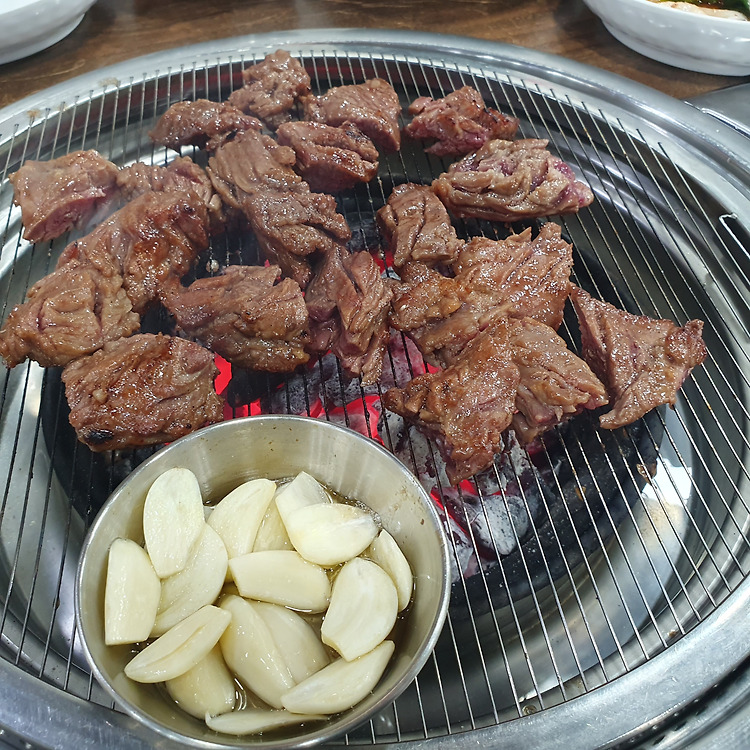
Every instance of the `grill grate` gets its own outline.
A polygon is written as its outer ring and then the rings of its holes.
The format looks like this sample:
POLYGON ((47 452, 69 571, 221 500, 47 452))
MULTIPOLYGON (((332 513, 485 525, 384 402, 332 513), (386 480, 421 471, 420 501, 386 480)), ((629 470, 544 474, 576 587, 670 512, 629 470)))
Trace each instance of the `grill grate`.
MULTIPOLYGON (((582 98, 565 86, 482 58, 467 65, 458 53, 427 57, 334 47, 288 47, 302 60, 319 90, 380 75, 394 85, 405 105, 420 94, 439 97, 465 84, 476 86, 491 105, 521 119, 521 136, 543 138, 589 182, 597 197, 591 208, 561 221, 564 234, 575 246, 574 281, 598 296, 633 312, 677 320, 704 319, 709 357, 686 384, 675 409, 660 409, 632 426, 610 435, 585 415, 556 430, 528 453, 517 446, 496 460, 494 477, 449 488, 433 445, 380 407, 381 392, 425 369, 419 354, 406 340, 393 336, 381 385, 365 388, 344 378, 331 356, 290 377, 223 373, 219 386, 227 397, 227 417, 270 412, 292 412, 337 421, 381 441, 409 465, 435 497, 450 536, 454 578, 450 613, 434 655, 408 690, 388 709, 346 738, 351 745, 438 738, 513 723, 519 718, 575 703, 659 657, 703 623, 740 587, 750 571, 749 413, 748 230, 738 218, 733 191, 710 189, 697 158, 656 126, 582 98)), ((76 442, 67 421, 59 374, 30 364, 0 374, 0 652, 7 661, 68 694, 112 708, 111 701, 93 680, 78 645, 72 610, 73 579, 82 537, 105 497, 150 450, 96 457, 76 442)), ((69 238, 32 246, 25 242, 7 178, 26 158, 48 159, 79 148, 95 148, 120 166, 136 160, 159 163, 171 157, 151 145, 147 131, 170 103, 188 98, 224 99, 240 81, 242 67, 263 58, 265 47, 252 53, 201 59, 126 79, 103 81, 0 132, 0 234, 0 296, 3 319, 35 280, 49 271, 69 238)), ((379 179, 338 198, 353 231, 352 248, 380 252, 374 214, 397 183, 428 182, 448 165, 408 141, 400 153, 382 160, 379 179)), ((230 237, 217 240, 209 253, 221 264, 254 260, 253 239, 230 237)), ((457 227, 464 236, 505 231, 486 222, 464 222, 457 227)), ((561 330, 576 347, 576 324, 568 316, 561 330)))

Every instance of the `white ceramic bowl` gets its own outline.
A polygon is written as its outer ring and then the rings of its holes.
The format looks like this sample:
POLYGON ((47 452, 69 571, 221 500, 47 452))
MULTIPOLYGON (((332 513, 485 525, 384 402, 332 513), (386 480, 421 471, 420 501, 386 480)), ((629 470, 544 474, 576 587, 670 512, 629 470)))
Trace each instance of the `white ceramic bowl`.
POLYGON ((585 4, 602 20, 609 32, 625 45, 643 55, 678 68, 704 73, 734 76, 750 76, 750 21, 735 20, 684 11, 647 0, 584 0, 585 4))
POLYGON ((163 448, 134 471, 112 494, 92 525, 82 550, 76 585, 76 619, 83 646, 99 682, 127 712, 158 733, 185 746, 208 748, 254 747, 264 750, 309 746, 347 732, 390 703, 410 684, 434 648, 447 613, 450 585, 448 546, 446 536, 431 498, 405 466, 378 443, 344 427, 311 418, 275 415, 230 420, 199 430, 163 448), (398 627, 395 652, 381 680, 370 695, 353 707, 320 723, 310 722, 306 727, 242 737, 219 734, 208 729, 205 724, 177 708, 155 685, 136 683, 126 678, 122 670, 133 654, 129 646, 105 646, 103 630, 103 595, 108 549, 115 538, 126 537, 142 542, 142 513, 146 492, 157 476, 173 466, 189 466, 197 476, 205 499, 215 501, 248 479, 262 476, 273 479, 290 478, 304 469, 342 496, 359 500, 375 511, 409 560, 415 579, 413 598, 398 627))
POLYGON ((95 0, 0 0, 0 64, 20 59, 45 49, 59 41, 69 34, 78 26, 87 10, 94 4, 95 0))

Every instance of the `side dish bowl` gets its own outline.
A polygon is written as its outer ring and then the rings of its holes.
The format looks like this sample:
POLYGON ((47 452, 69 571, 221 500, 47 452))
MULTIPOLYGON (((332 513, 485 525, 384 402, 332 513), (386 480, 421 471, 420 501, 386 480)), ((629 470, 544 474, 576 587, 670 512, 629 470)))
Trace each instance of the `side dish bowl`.
POLYGON ((346 428, 311 418, 276 415, 237 419, 210 426, 172 443, 142 464, 110 496, 87 535, 79 563, 76 584, 76 620, 82 644, 97 679, 125 711, 167 738, 200 748, 248 747, 280 748, 310 746, 351 730, 395 699, 410 684, 428 658, 438 638, 447 613, 450 585, 448 549, 445 532, 431 499, 408 469, 379 444, 346 428), (322 722, 257 735, 237 736, 219 734, 175 706, 158 686, 130 681, 122 671, 134 654, 131 646, 106 646, 104 640, 104 592, 108 552, 113 541, 121 536, 143 542, 142 513, 147 490, 165 470, 179 466, 190 468, 199 481, 205 501, 216 501, 242 483, 253 478, 287 479, 305 470, 341 496, 359 501, 373 510, 404 552, 414 575, 414 590, 411 604, 397 628, 395 651, 383 677, 373 691, 357 705, 322 722))
POLYGON ((638 53, 675 67, 703 73, 734 76, 750 76, 750 22, 685 11, 647 0, 584 0, 585 4, 600 18, 610 33, 621 42, 638 53))

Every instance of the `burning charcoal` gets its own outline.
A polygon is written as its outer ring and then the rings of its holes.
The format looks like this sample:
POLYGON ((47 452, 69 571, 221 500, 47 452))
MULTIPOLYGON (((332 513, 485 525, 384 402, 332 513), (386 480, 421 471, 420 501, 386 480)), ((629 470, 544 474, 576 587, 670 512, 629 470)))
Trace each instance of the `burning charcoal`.
POLYGON ((298 99, 310 92, 310 78, 301 63, 283 50, 279 50, 266 56, 264 60, 243 70, 242 74, 243 86, 233 92, 228 99, 228 103, 261 119, 271 130, 290 119, 290 111, 295 105, 298 99))
POLYGON ((408 110, 413 117, 412 121, 404 128, 404 132, 412 138, 436 141, 425 150, 437 156, 459 157, 477 150, 487 141, 492 139, 513 140, 520 123, 517 118, 507 116, 495 109, 487 108, 481 94, 473 87, 465 86, 436 101, 429 97, 421 97, 413 101, 408 110))
POLYGON ((634 422, 659 405, 676 403, 677 393, 693 368, 702 363, 707 353, 702 337, 703 321, 693 319, 680 328, 671 321, 632 314, 594 298, 582 289, 575 287, 570 295, 580 323, 582 340, 582 356, 606 386, 613 409, 600 417, 600 425, 607 429, 614 429, 634 422))
POLYGON ((215 392, 213 382, 217 372, 211 353, 199 345, 185 340, 162 335, 138 334, 106 344, 94 354, 79 358, 66 366, 62 375, 70 411, 70 420, 80 440, 95 451, 100 451, 162 443, 176 439, 201 427, 221 420, 223 404, 215 392))
POLYGON ((478 150, 455 163, 432 183, 433 189, 452 215, 463 218, 471 217, 497 221, 510 222, 576 212, 593 201, 593 194, 588 186, 576 179, 570 166, 546 150, 549 141, 536 139, 526 139, 517 141, 491 140, 478 150))

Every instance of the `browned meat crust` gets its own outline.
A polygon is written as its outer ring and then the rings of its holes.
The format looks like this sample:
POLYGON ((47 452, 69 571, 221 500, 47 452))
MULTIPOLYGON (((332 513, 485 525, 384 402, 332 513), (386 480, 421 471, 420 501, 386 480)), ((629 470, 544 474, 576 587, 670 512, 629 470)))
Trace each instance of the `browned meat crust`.
POLYGON ((681 328, 671 321, 632 314, 596 299, 580 288, 574 287, 570 295, 580 323, 582 342, 582 356, 606 386, 613 409, 600 417, 600 425, 607 429, 614 429, 632 423, 660 404, 676 404, 677 393, 693 368, 703 362, 707 353, 702 337, 703 321, 693 319, 681 328))
POLYGON ((58 269, 72 260, 92 265, 108 277, 119 273, 134 311, 142 313, 157 300, 159 287, 169 277, 181 278, 193 265, 198 253, 208 247, 208 218, 205 204, 193 193, 166 193, 148 192, 138 197, 120 209, 88 235, 68 245, 58 262, 58 269))
POLYGON ((373 384, 380 378, 388 337, 387 316, 392 297, 391 288, 382 277, 380 269, 370 254, 366 252, 348 253, 345 247, 338 245, 328 252, 319 267, 306 293, 306 301, 310 317, 311 335, 309 350, 320 355, 331 349, 340 361, 343 369, 351 377, 361 376, 363 385, 373 384))
POLYGON ((248 67, 242 72, 243 86, 232 93, 227 101, 244 112, 250 113, 261 119, 271 130, 290 119, 290 111, 295 105, 298 99, 310 92, 310 78, 301 63, 284 50, 278 50, 266 56, 262 62, 248 67))
POLYGON ((162 300, 183 332, 235 365, 244 368, 274 372, 290 372, 310 358, 303 348, 308 338, 308 315, 302 291, 297 283, 290 279, 279 280, 280 270, 277 266, 229 266, 218 276, 197 280, 185 289, 177 282, 170 285, 162 295, 162 300))
POLYGON ((524 139, 515 141, 491 140, 475 152, 455 163, 431 183, 433 188, 453 216, 465 218, 469 217, 508 222, 576 212, 593 201, 593 194, 587 185, 577 180, 569 166, 546 150, 547 140, 524 139))
POLYGON ((451 263, 463 243, 458 238, 445 208, 430 187, 407 182, 394 188, 386 204, 377 213, 376 218, 388 248, 393 253, 393 267, 398 270, 411 260, 435 267, 451 263))
POLYGON ((398 151, 401 138, 398 119, 401 112, 401 106, 396 92, 388 81, 374 77, 361 84, 354 84, 331 88, 322 96, 310 95, 302 98, 305 120, 336 126, 341 126, 348 122, 353 123, 381 149, 388 152, 398 151))
POLYGON ((170 106, 159 119, 149 135, 153 143, 179 151, 182 146, 195 146, 212 150, 237 133, 249 130, 260 130, 263 126, 257 119, 244 113, 239 109, 226 102, 218 103, 203 99, 192 101, 181 101, 170 106))
POLYGON ((73 152, 55 159, 46 161, 27 160, 20 169, 8 177, 14 188, 14 202, 20 207, 24 226, 24 238, 33 242, 47 241, 56 238, 72 228, 84 226, 94 215, 100 206, 107 204, 116 193, 117 167, 94 150, 73 152))
POLYGON ((93 266, 72 262, 44 277, 29 290, 26 301, 12 310, 0 333, 0 354, 11 368, 29 358, 46 367, 63 366, 80 356, 94 352, 107 342, 133 333, 139 328, 140 318, 134 311, 123 287, 123 278, 117 273, 107 276, 93 266))
POLYGON ((513 364, 508 320, 503 318, 484 334, 471 341, 452 365, 441 371, 417 376, 403 388, 392 388, 383 395, 383 406, 414 423, 434 437, 445 460, 449 481, 454 485, 490 466, 503 445, 502 434, 511 424, 519 381, 519 369, 513 364))
POLYGON ((281 124, 277 131, 278 142, 293 148, 296 155, 296 170, 315 192, 337 192, 351 188, 358 183, 368 182, 377 175, 379 154, 371 139, 363 134, 354 124, 350 123, 335 127, 319 123, 297 121, 281 124))
POLYGON ((495 109, 487 107, 480 93, 472 87, 465 86, 437 100, 428 97, 421 97, 412 102, 408 110, 414 119, 403 129, 406 134, 414 139, 435 140, 425 151, 438 156, 459 157, 477 150, 487 141, 493 139, 511 140, 515 137, 519 123, 517 118, 507 116, 495 109))
POLYGON ((513 362, 519 369, 520 378, 515 401, 516 412, 513 417, 512 426, 521 443, 529 443, 545 431, 578 414, 585 409, 596 409, 606 404, 608 400, 605 387, 584 361, 568 349, 563 339, 550 327, 531 318, 522 318, 510 321, 510 338, 513 362))
POLYGON ((335 199, 331 195, 311 192, 309 187, 292 169, 295 159, 294 151, 267 136, 249 131, 220 147, 209 161, 208 172, 216 190, 227 204, 242 211, 254 232, 265 255, 272 263, 280 266, 285 274, 295 280, 304 289, 313 274, 307 256, 317 253, 324 253, 334 246, 350 239, 351 231, 344 217, 338 213, 335 199))
POLYGON ((218 372, 211 353, 196 343, 163 335, 139 334, 108 343, 96 353, 75 360, 65 367, 62 374, 67 399, 70 406, 70 420, 80 440, 97 452, 141 445, 158 444, 176 439, 196 429, 222 419, 223 403, 214 390, 213 380, 218 372))

